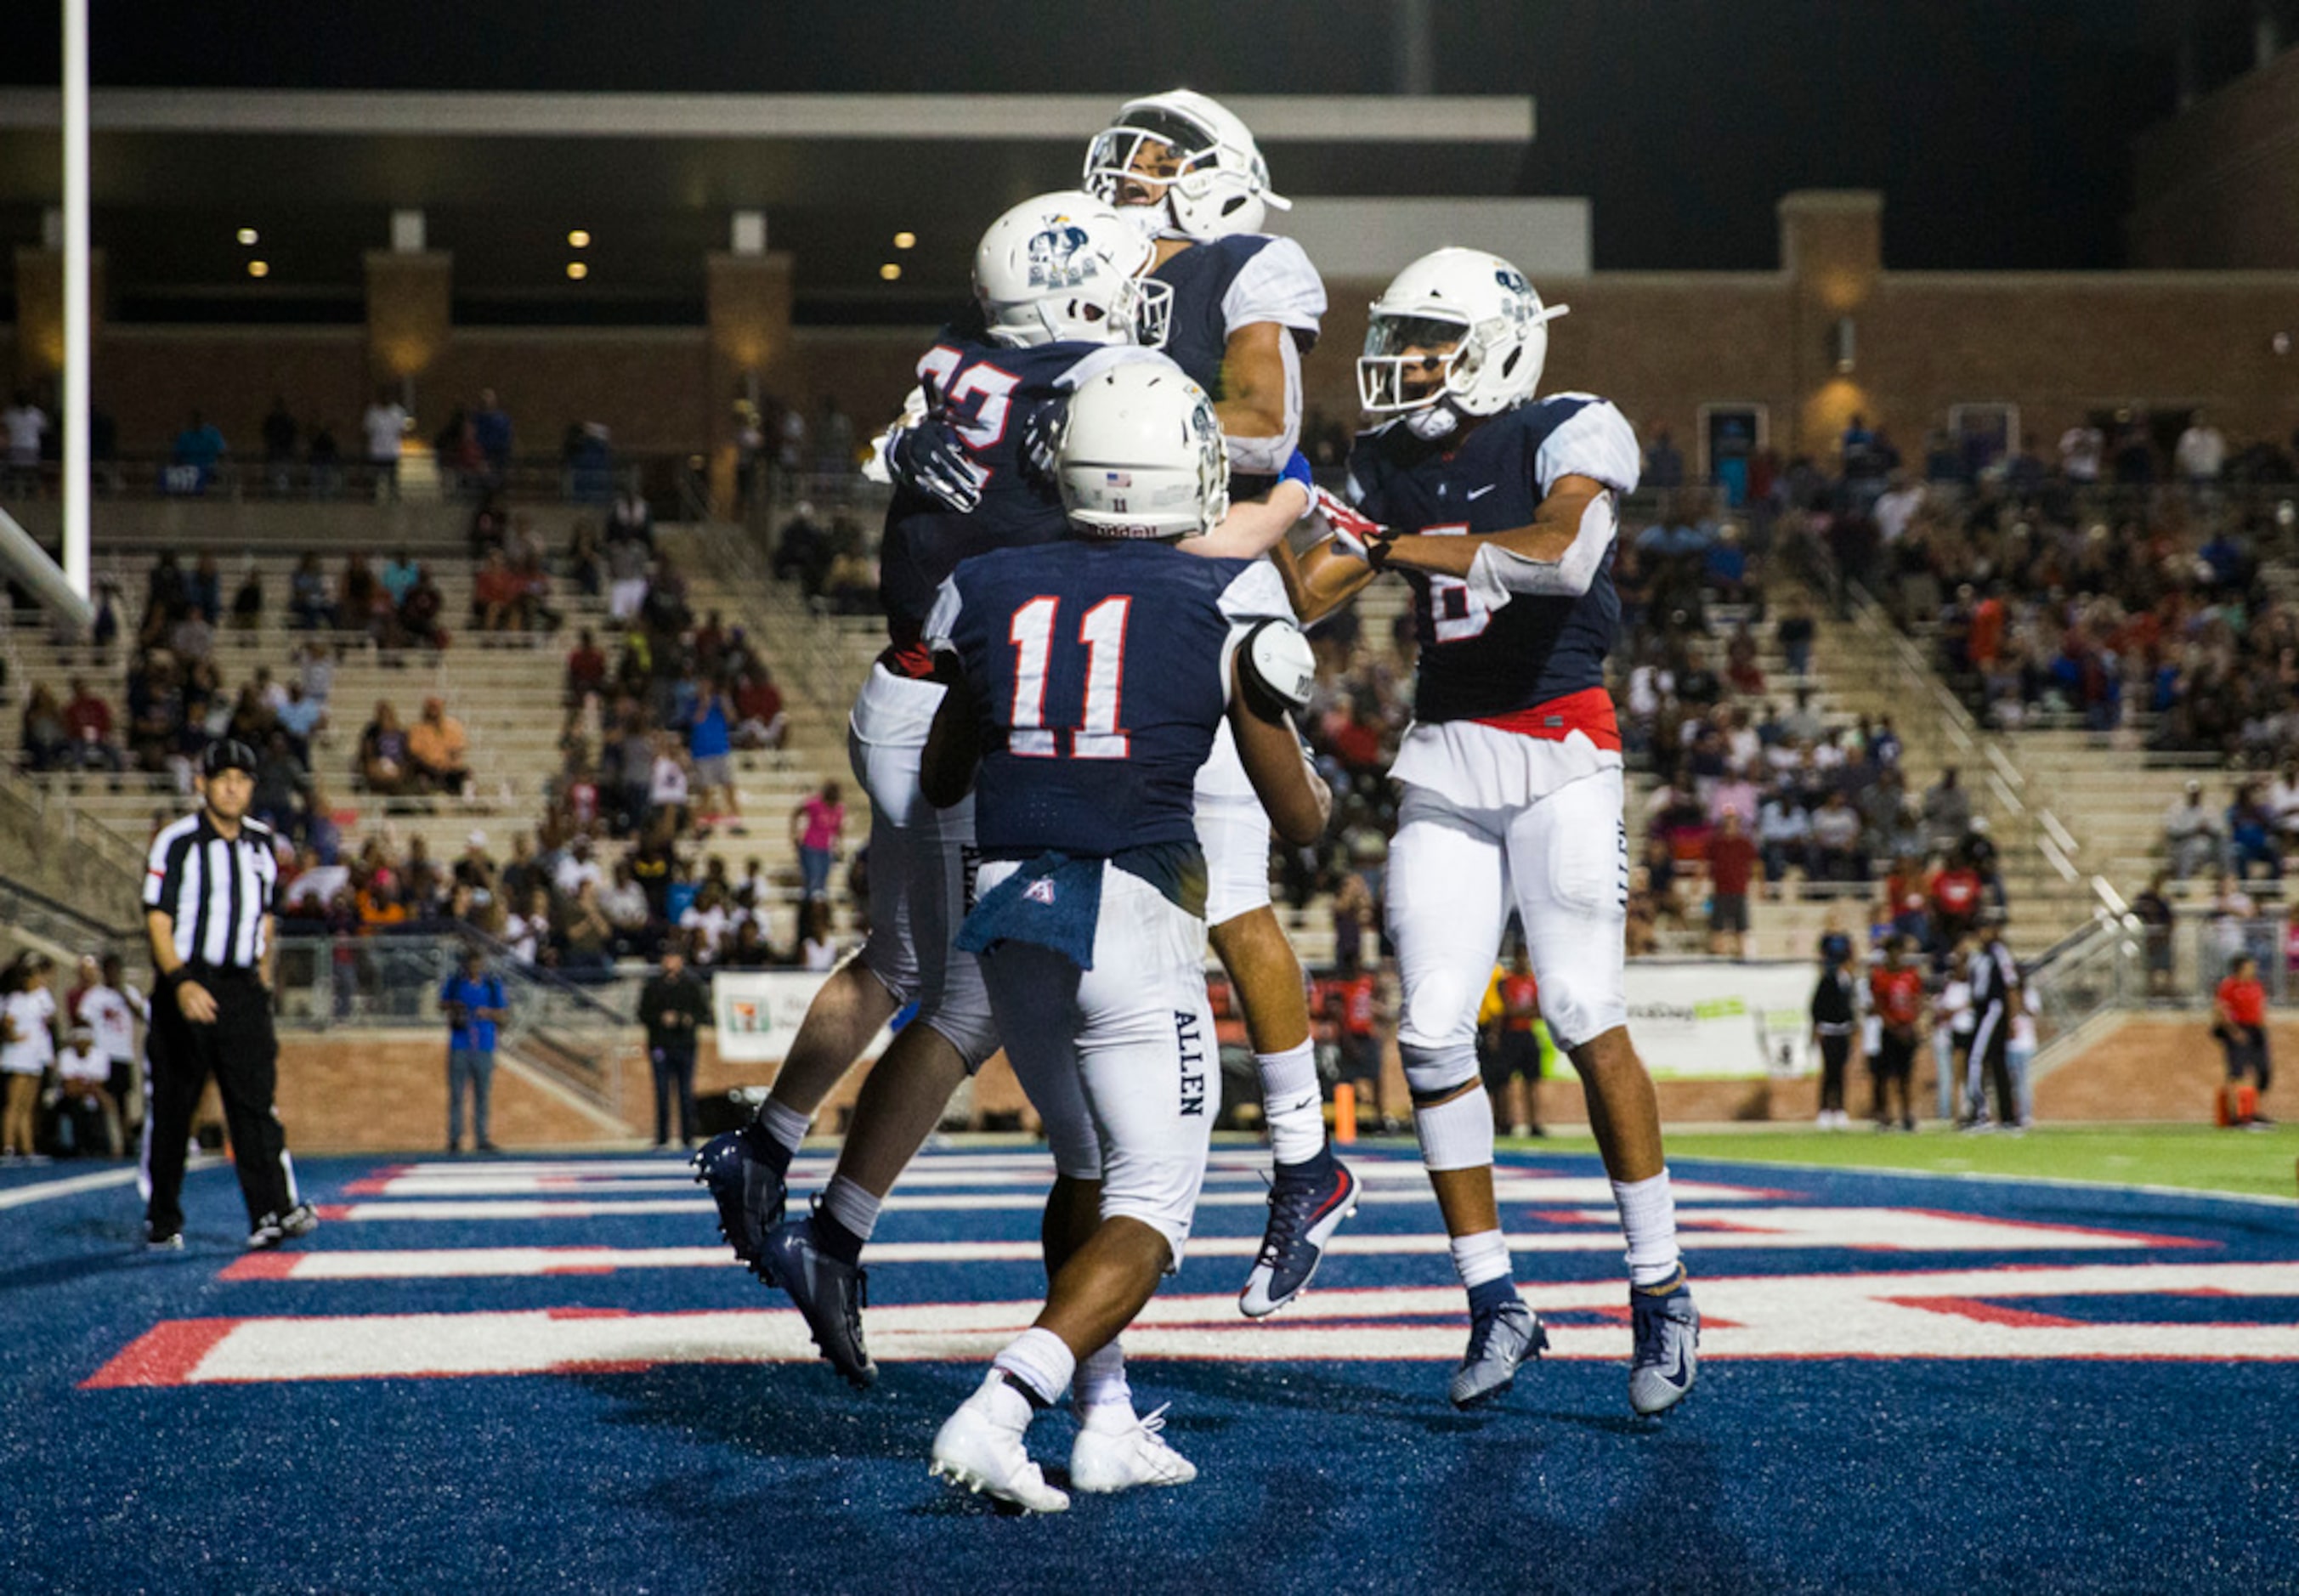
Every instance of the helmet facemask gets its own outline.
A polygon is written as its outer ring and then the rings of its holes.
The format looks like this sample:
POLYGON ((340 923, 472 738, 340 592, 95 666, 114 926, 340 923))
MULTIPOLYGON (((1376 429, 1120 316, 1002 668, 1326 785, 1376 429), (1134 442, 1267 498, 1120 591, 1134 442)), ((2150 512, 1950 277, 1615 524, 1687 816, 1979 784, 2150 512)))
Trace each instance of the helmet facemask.
POLYGON ((1369 321, 1364 352, 1357 365, 1361 405, 1368 414, 1394 414, 1425 410, 1469 386, 1481 364, 1482 347, 1466 320, 1444 315, 1397 315, 1376 312, 1369 321))

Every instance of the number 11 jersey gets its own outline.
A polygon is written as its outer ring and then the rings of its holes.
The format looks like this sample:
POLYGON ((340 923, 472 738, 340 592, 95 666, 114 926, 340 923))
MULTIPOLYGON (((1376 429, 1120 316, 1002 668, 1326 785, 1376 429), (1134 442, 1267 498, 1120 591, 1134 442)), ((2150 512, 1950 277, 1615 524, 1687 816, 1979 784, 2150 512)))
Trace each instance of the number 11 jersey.
POLYGON ((988 553, 961 564, 942 586, 925 632, 931 648, 958 656, 979 712, 984 752, 975 791, 976 838, 985 858, 1029 858, 1048 851, 1103 859, 1146 844, 1196 844, 1192 789, 1228 706, 1231 657, 1242 636, 1261 619, 1291 619, 1280 578, 1268 562, 1199 558, 1158 542, 1078 538, 1055 544, 988 553))

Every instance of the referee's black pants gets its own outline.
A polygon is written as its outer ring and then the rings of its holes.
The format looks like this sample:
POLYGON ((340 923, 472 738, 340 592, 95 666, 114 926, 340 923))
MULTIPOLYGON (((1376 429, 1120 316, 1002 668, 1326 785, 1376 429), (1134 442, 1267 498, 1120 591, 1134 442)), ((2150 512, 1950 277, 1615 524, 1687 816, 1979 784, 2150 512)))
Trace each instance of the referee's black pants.
POLYGON ((672 1104, 676 1100, 680 1142, 685 1145, 693 1141, 697 1117, 694 1084, 698 1052, 694 1042, 683 1038, 658 1044, 650 1049, 655 1107, 655 1146, 664 1146, 668 1143, 672 1104))
POLYGON ((294 1174, 274 1103, 278 1048, 268 993, 253 971, 196 969, 186 972, 213 996, 218 1012, 212 1024, 195 1024, 183 1018, 173 991, 164 987, 154 995, 143 1152, 147 1223, 155 1236, 174 1234, 183 1227, 180 1197, 187 1143, 197 1106, 211 1074, 217 1082, 237 1171, 252 1226, 265 1215, 283 1215, 296 1203, 294 1174))

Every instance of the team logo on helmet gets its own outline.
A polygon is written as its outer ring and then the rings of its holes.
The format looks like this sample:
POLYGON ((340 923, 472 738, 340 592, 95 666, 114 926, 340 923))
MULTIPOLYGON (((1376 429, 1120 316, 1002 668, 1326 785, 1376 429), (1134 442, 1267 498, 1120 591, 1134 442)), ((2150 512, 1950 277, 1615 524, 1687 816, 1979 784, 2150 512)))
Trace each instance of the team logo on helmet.
POLYGON ((1060 288, 1078 287, 1099 275, 1088 233, 1085 229, 1066 220, 1030 237, 1026 247, 1029 262, 1028 281, 1032 287, 1060 288))

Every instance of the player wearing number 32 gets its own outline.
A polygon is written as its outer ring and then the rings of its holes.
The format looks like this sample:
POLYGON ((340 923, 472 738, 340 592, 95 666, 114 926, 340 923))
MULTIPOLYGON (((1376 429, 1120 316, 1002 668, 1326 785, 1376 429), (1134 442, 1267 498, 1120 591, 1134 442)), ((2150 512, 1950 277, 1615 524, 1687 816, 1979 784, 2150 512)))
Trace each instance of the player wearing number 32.
POLYGON ((1204 1176, 1221 1075, 1204 977, 1207 869, 1193 819, 1193 785, 1221 725, 1229 725, 1257 795, 1288 843, 1313 842, 1326 824, 1331 797, 1307 766, 1285 711, 1306 702, 1315 669, 1274 566, 1259 561, 1191 557, 1171 544, 1212 530, 1227 511, 1227 460, 1210 399, 1176 367, 1160 359, 1122 365, 1082 386, 1069 403, 1056 469, 1075 537, 1048 547, 993 553, 962 564, 943 585, 925 632, 951 685, 931 732, 921 777, 928 801, 953 804, 972 789, 982 867, 959 945, 979 950, 993 1013, 1017 1076, 1044 1122, 1058 1171, 1042 1228, 1050 1291, 1036 1323, 1000 1353, 983 1387, 942 1427, 932 1450, 938 1474, 1035 1511, 1067 1507, 1023 1449, 1029 1419, 1075 1382, 1082 1422, 1071 1459, 1072 1485, 1090 1491, 1188 1482, 1196 1471, 1133 1413, 1116 1338, 1180 1261, 1204 1176))
POLYGON ((917 775, 928 729, 944 694, 921 635, 939 584, 963 561, 989 549, 1045 544, 1067 536, 1067 523, 1049 475, 1032 457, 1067 389, 1112 362, 1141 356, 1163 300, 1141 282, 1152 252, 1137 230, 1090 195, 1063 191, 1025 201, 992 223, 978 246, 974 278, 986 332, 945 336, 921 359, 914 422, 888 435, 900 483, 887 514, 880 565, 890 641, 857 697, 850 722, 850 760, 871 802, 869 939, 819 990, 755 1121, 710 1142, 694 1159, 696 1178, 711 1186, 726 1237, 767 1283, 790 1291, 829 1359, 857 1385, 876 1379, 860 1333, 861 1254, 884 1194, 937 1121, 956 1086, 998 1046, 975 960, 949 945, 966 901, 974 816, 967 804, 938 810, 920 800, 917 775), (867 1079, 837 1170, 812 1218, 783 1224, 788 1165, 817 1110, 887 1019, 913 1001, 919 1010, 867 1079))
POLYGON ((1655 1092, 1627 1034, 1623 977, 1626 866, 1621 745, 1602 672, 1620 612, 1610 575, 1615 495, 1635 488, 1639 456, 1632 431, 1612 404, 1581 393, 1534 398, 1555 315, 1511 263, 1480 251, 1448 247, 1408 265, 1373 304, 1359 374, 1362 403, 1377 425, 1359 436, 1349 462, 1354 510, 1327 507, 1340 536, 1286 566, 1301 615, 1313 620, 1391 568, 1413 586, 1420 647, 1413 721, 1390 771, 1400 790, 1398 828, 1390 852, 1388 917, 1403 987, 1398 1037, 1421 1144, 1472 1309, 1472 1339, 1449 1394, 1462 1407, 1499 1393, 1546 1337, 1516 1291, 1493 1195, 1493 1125, 1473 1048, 1477 1011, 1509 910, 1520 913, 1547 1020, 1580 1074, 1627 1237, 1634 1334, 1630 1398, 1639 1414, 1664 1411, 1689 1392, 1696 1374, 1697 1319, 1681 1266, 1655 1092))

